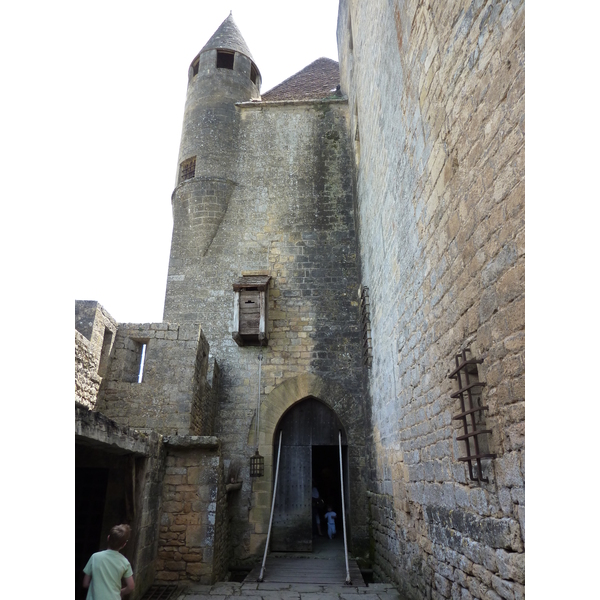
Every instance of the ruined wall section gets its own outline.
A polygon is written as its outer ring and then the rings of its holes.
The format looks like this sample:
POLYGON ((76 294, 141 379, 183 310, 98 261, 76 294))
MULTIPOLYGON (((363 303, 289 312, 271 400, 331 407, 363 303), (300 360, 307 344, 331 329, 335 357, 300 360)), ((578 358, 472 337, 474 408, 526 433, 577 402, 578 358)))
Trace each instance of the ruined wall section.
POLYGON ((372 441, 371 492, 370 501, 376 574, 393 579, 409 598, 514 598, 523 596, 524 564, 524 7, 522 1, 364 2, 341 0, 338 27, 342 88, 349 96, 350 124, 357 166, 358 221, 363 285, 370 287, 373 363, 370 380, 372 441), (466 453, 453 415, 461 411, 457 400, 449 398, 457 385, 446 377, 454 366, 453 355, 466 346, 485 362, 479 367, 479 379, 486 382, 481 401, 488 406, 489 450, 499 455, 484 468, 490 483, 470 482, 465 465, 457 460, 466 453))
POLYGON ((96 406, 99 391, 102 380, 106 373, 117 329, 117 323, 105 309, 96 301, 76 301, 75 306, 75 399, 77 403, 92 409, 96 406))
MULTIPOLYGON (((268 510, 260 523, 250 523, 248 507, 254 500, 248 462, 255 449, 248 442, 257 403, 259 354, 263 354, 261 386, 263 400, 282 382, 308 372, 339 384, 349 391, 343 418, 345 426, 361 429, 364 422, 361 358, 356 292, 358 287, 357 249, 354 225, 351 149, 347 131, 347 104, 342 100, 315 102, 248 103, 237 105, 240 117, 237 162, 230 178, 236 182, 227 211, 204 257, 178 246, 172 252, 165 305, 165 319, 175 322, 184 318, 199 321, 221 368, 221 395, 215 432, 221 441, 226 470, 233 461, 242 466, 240 476, 245 483, 231 503, 234 563, 262 553, 268 525, 268 510), (267 328, 269 335, 268 347, 238 346, 232 338, 233 304, 233 283, 244 273, 269 273, 270 281, 267 328)), ((365 504, 358 501, 362 489, 364 499, 364 438, 351 441, 357 450, 351 466, 356 477, 355 531, 363 531, 367 515, 360 512, 365 504)))
POLYGON ((169 323, 120 324, 115 343, 114 355, 101 390, 97 409, 118 423, 142 431, 155 431, 167 435, 188 435, 199 430, 210 432, 213 428, 214 415, 217 398, 207 380, 209 345, 198 323, 175 324, 169 323), (142 349, 145 345, 145 352, 142 379, 138 382, 142 357, 142 349))
POLYGON ((75 402, 90 409, 95 407, 100 386, 101 380, 97 372, 98 363, 97 358, 91 349, 89 340, 76 330, 75 333, 75 402))
POLYGON ((139 495, 139 499, 137 503, 137 519, 134 527, 137 537, 136 561, 137 565, 135 580, 141 591, 146 589, 154 582, 156 570, 156 561, 158 548, 160 516, 162 512, 162 487, 165 470, 165 462, 166 454, 162 440, 162 436, 153 432, 148 434, 150 443, 148 453, 144 459, 136 459, 136 476, 135 485, 139 495))
POLYGON ((156 563, 156 578, 158 582, 196 581, 205 584, 211 584, 224 579, 227 572, 230 546, 228 532, 227 495, 223 474, 223 463, 217 438, 206 436, 173 436, 165 439, 168 449, 163 489, 163 497, 158 556, 156 563))

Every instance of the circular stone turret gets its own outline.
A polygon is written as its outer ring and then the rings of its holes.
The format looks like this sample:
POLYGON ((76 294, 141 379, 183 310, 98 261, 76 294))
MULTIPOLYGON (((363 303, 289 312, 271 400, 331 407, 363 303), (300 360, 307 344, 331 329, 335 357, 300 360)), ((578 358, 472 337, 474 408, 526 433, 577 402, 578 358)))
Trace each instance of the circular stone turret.
MULTIPOLYGON (((170 268, 191 257, 204 257, 210 248, 228 208, 229 200, 237 183, 235 177, 239 143, 240 115, 234 104, 260 97, 260 75, 249 50, 230 14, 191 63, 179 155, 175 188, 172 198, 174 220, 170 268)), ((167 300, 172 290, 173 284, 167 288, 167 300)))
POLYGON ((182 174, 182 164, 196 156, 194 176, 229 176, 236 148, 239 116, 235 108, 235 103, 260 98, 260 75, 249 50, 230 14, 190 64, 187 95, 178 164, 177 186, 191 174, 189 169, 182 174))

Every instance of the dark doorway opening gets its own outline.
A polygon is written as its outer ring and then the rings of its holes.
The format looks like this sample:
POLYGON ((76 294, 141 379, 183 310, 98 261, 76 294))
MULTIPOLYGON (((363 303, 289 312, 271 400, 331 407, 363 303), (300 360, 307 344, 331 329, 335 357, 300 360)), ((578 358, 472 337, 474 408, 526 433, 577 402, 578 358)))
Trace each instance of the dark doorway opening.
MULTIPOLYGON (((342 503, 339 446, 312 446, 312 479, 325 503, 320 510, 323 536, 327 534, 327 526, 323 517, 329 505, 333 510, 337 514, 336 527, 338 534, 342 536, 342 503)), ((348 510, 348 496, 346 484, 347 478, 347 446, 342 446, 342 462, 344 477, 344 499, 348 510)))
POLYGON ((76 600, 84 600, 88 592, 82 587, 83 569, 91 555, 101 549, 101 539, 103 519, 108 481, 109 469, 105 468, 94 468, 83 467, 76 468, 75 475, 75 578, 76 600))

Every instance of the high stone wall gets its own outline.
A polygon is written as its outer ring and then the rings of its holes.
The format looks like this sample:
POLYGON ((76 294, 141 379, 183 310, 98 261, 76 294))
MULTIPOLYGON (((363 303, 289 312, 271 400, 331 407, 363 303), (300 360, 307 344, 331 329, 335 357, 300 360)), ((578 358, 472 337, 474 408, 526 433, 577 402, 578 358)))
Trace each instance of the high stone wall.
POLYGON ((349 97, 350 126, 357 163, 358 224, 363 284, 370 288, 373 349, 373 365, 370 377, 371 477, 370 505, 376 575, 394 580, 409 598, 519 598, 524 593, 524 6, 522 1, 393 2, 341 0, 338 27, 342 89, 349 97), (460 412, 458 400, 449 398, 457 385, 446 377, 454 367, 453 355, 466 346, 485 361, 479 367, 479 380, 486 382, 481 401, 490 406, 484 421, 492 432, 487 441, 497 460, 484 462, 489 483, 470 482, 464 463, 456 460, 465 454, 464 442, 455 441, 461 430, 451 416, 460 412))

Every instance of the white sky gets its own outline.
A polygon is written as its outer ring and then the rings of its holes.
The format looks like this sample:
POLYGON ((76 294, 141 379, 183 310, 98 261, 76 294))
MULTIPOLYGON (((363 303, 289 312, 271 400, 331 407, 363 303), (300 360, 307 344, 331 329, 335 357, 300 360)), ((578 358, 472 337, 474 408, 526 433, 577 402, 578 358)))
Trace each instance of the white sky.
MULTIPOLYGON (((52 206, 47 206, 43 196, 41 213, 25 211, 21 218, 39 215, 42 227, 55 226, 58 235, 49 235, 52 247, 71 236, 71 248, 64 246, 64 259, 72 263, 72 299, 98 300, 119 322, 161 322, 172 225, 170 197, 173 192, 187 83, 187 70, 191 61, 231 11, 263 77, 263 93, 323 55, 337 60, 336 28, 338 0, 306 0, 302 2, 230 0, 209 2, 205 0, 139 1, 99 2, 26 3, 2 10, 1 34, 8 35, 18 21, 27 35, 13 37, 3 51, 12 58, 11 68, 22 92, 9 100, 22 115, 22 124, 4 115, 15 137, 12 169, 22 172, 23 179, 34 173, 45 183, 35 193, 44 196, 53 188, 52 206), (47 130, 46 147, 32 136, 23 140, 21 124, 37 125, 47 130)), ((23 194, 20 181, 12 194, 23 194)))

